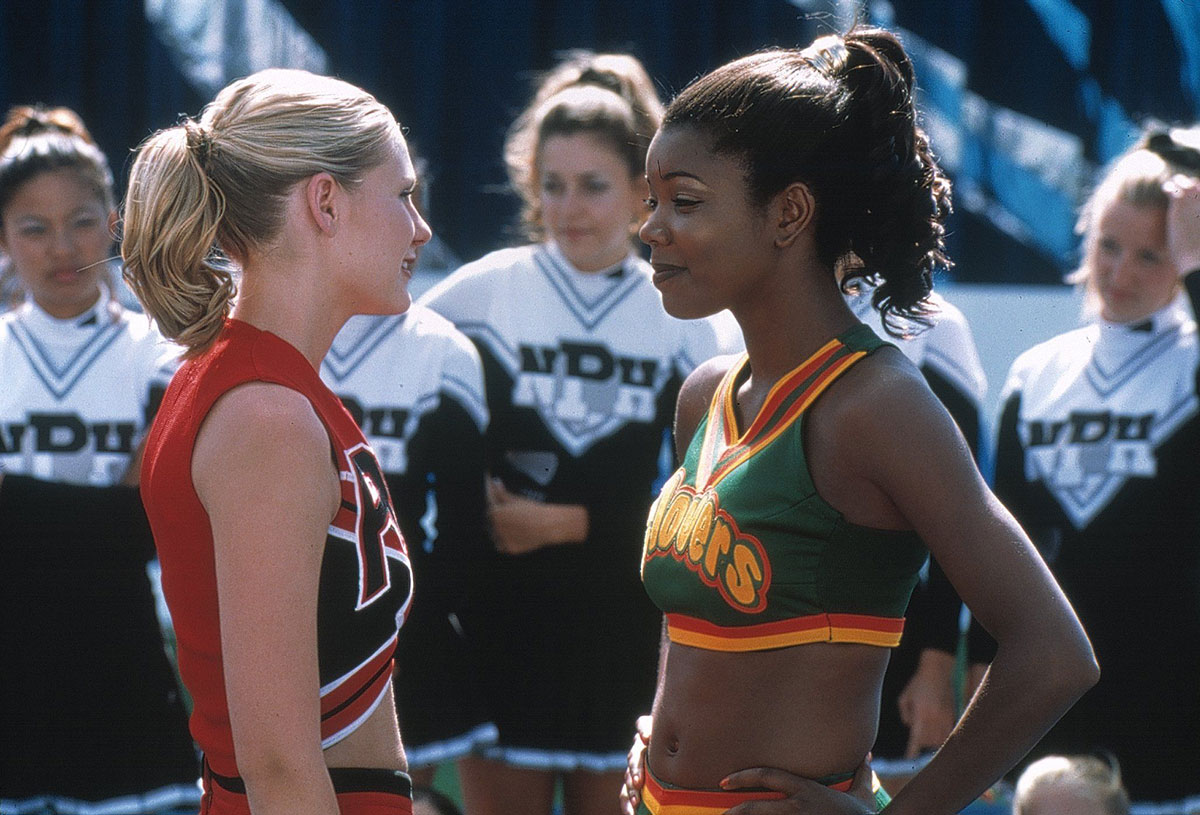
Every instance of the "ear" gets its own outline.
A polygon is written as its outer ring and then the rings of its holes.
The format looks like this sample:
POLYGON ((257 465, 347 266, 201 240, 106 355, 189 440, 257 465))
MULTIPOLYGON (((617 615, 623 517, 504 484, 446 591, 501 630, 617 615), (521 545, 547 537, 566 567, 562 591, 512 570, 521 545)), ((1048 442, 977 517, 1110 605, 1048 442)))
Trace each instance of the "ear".
POLYGON ((772 205, 772 215, 775 219, 775 246, 782 249, 793 244, 799 235, 805 231, 812 223, 815 215, 815 201, 808 186, 801 182, 794 182, 777 195, 772 205))
POLYGON ((119 221, 119 213, 116 208, 110 210, 108 218, 108 232, 116 241, 117 232, 117 228, 119 221))
POLYGON ((304 186, 304 197, 307 211, 318 230, 331 236, 335 234, 344 216, 341 186, 330 174, 323 172, 311 176, 304 186))

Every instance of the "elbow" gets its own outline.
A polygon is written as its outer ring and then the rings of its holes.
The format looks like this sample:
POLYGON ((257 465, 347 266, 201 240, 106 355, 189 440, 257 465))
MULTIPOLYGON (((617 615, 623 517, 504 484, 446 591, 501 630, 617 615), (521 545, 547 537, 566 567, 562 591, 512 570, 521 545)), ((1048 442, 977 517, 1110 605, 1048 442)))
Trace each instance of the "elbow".
POLYGON ((1059 660, 1052 674, 1056 679, 1063 696, 1073 703, 1098 683, 1100 676, 1100 667, 1089 641, 1084 637, 1076 647, 1065 652, 1059 660))
MULTIPOLYGON (((1040 696, 1053 707, 1064 710, 1070 707, 1100 680, 1100 668, 1089 640, 1081 629, 1074 636, 1043 641, 1042 646, 1026 653, 1024 660, 1027 686, 1031 691, 1036 687, 1040 696)), ((997 662, 1002 658, 998 651, 997 662)))
POLYGON ((1080 627, 1075 638, 1074 659, 1074 674, 1078 684, 1079 695, 1083 694, 1097 684, 1100 678, 1100 667, 1092 645, 1085 631, 1080 627))
POLYGON ((238 772, 245 784, 250 802, 272 812, 277 804, 299 800, 318 800, 323 781, 327 784, 328 777, 319 752, 316 759, 281 749, 262 749, 237 753, 238 772))
POLYGON ((1086 658, 1080 661, 1079 673, 1079 687, 1078 691, 1080 696, 1097 684, 1100 678, 1100 666, 1089 644, 1087 651, 1086 658))
POLYGON ((237 756, 238 773, 246 785, 247 790, 260 791, 284 787, 291 783, 296 771, 286 755, 270 752, 248 751, 244 754, 239 752, 237 756))

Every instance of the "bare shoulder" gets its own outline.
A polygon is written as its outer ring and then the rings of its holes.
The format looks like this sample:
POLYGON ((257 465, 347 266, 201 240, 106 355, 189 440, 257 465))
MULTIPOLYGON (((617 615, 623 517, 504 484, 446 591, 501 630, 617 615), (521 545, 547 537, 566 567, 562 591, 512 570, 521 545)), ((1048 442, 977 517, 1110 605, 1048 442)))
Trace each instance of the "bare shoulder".
POLYGON ((312 405, 303 394, 284 386, 262 382, 250 382, 232 389, 221 397, 206 416, 196 440, 192 463, 193 478, 198 493, 207 506, 209 497, 225 496, 250 483, 259 495, 273 484, 284 485, 294 493, 305 493, 315 488, 324 493, 322 473, 336 480, 331 461, 328 433, 312 405))
POLYGON ((697 367, 686 379, 681 387, 678 397, 675 421, 675 436, 677 449, 680 459, 704 415, 721 380, 740 357, 739 353, 714 357, 697 367))
POLYGON ((919 369, 898 349, 885 347, 867 357, 847 371, 813 407, 821 416, 822 421, 837 433, 870 434, 873 430, 894 431, 897 424, 927 418, 931 413, 942 414, 940 403, 932 393, 919 369))
POLYGON ((885 347, 854 365, 823 394, 811 408, 806 447, 814 480, 823 497, 855 523, 884 528, 920 528, 909 492, 915 485, 962 498, 967 487, 977 494, 981 485, 967 443, 944 407, 931 392, 919 370, 900 351, 885 347))

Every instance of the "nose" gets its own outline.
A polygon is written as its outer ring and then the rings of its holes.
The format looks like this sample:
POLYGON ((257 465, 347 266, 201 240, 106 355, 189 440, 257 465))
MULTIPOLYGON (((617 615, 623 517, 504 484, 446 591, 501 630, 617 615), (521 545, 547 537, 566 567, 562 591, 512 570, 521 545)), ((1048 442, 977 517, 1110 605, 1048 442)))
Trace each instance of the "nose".
POLYGON ((1136 283, 1136 272, 1134 259, 1131 252, 1122 252, 1119 257, 1114 260, 1111 266, 1111 283, 1120 288, 1130 288, 1136 283))
POLYGON ((70 229, 66 228, 58 228, 53 231, 51 247, 56 254, 65 256, 73 253, 75 248, 75 242, 70 229))
POLYGON ((638 236, 642 242, 652 247, 667 244, 669 236, 667 230, 660 222, 657 210, 652 210, 643 222, 638 230, 638 236))
POLYGON ((562 210, 569 216, 576 215, 582 209, 585 199, 583 192, 572 185, 562 194, 562 210))
POLYGON ((422 246, 431 240, 433 234, 431 228, 427 222, 418 211, 414 208, 415 222, 414 236, 412 242, 413 246, 422 246))

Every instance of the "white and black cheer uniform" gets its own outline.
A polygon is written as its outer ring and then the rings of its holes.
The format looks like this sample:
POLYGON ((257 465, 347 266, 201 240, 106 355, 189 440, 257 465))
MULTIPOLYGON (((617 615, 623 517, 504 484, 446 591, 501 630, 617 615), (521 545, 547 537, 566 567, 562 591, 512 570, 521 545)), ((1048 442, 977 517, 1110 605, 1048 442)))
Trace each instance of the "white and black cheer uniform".
POLYGON ((155 553, 137 488, 120 485, 175 364, 179 349, 163 340, 144 316, 126 311, 104 294, 96 305, 78 317, 59 321, 29 301, 0 317, 0 597, 5 668, 0 699, 0 801, 19 810, 33 798, 44 798, 47 806, 68 806, 62 798, 96 800, 139 794, 123 803, 123 811, 135 812, 197 802, 198 762, 187 728, 184 704, 164 648, 147 568, 155 553))
POLYGON ((491 419, 486 437, 488 469, 512 492, 541 501, 585 506, 588 514, 588 538, 576 544, 550 546, 518 557, 490 552, 476 613, 465 620, 468 636, 481 643, 483 689, 499 727, 499 744, 484 755, 516 765, 544 769, 609 771, 624 768, 629 736, 637 716, 648 711, 653 699, 661 619, 639 581, 640 550, 653 488, 671 425, 678 388, 691 369, 718 353, 740 348, 740 336, 712 320, 680 321, 665 314, 647 263, 632 255, 608 272, 584 273, 574 269, 553 243, 498 251, 459 269, 420 301, 447 317, 476 343, 482 357, 491 419))
MULTIPOLYGON (((935 292, 928 297, 932 310, 929 327, 913 324, 911 332, 899 339, 886 334, 879 313, 871 304, 871 288, 861 288, 847 298, 854 313, 882 337, 888 337, 919 368, 929 386, 953 418, 977 459, 980 446, 982 406, 988 385, 972 332, 962 311, 935 292)), ((897 700, 916 668, 921 651, 931 648, 955 655, 958 647, 962 601, 937 562, 932 557, 912 595, 906 614, 905 635, 899 647, 892 651, 884 681, 878 735, 873 750, 878 772, 886 772, 891 763, 905 754, 909 730, 900 718, 897 700)))
POLYGON ((347 407, 369 441, 383 471, 413 567, 415 588, 410 613, 400 636, 396 657, 395 693, 408 764, 417 768, 456 758, 496 739, 496 728, 487 715, 477 683, 476 667, 458 620, 489 542, 486 526, 483 434, 487 424, 482 368, 476 348, 444 318, 416 304, 402 315, 353 317, 339 333, 321 367, 321 377, 347 407))
POLYGON ((1200 795, 1200 421, 1198 398, 1200 363, 1194 307, 1200 276, 1197 270, 1186 281, 1193 298, 1182 297, 1135 325, 1098 322, 1051 339, 1025 352, 1013 363, 1004 390, 997 451, 996 492, 1037 544, 1079 616, 1093 644, 1101 669, 1100 681, 1059 722, 1032 753, 1110 751, 1120 761, 1126 786, 1135 800, 1163 800, 1200 795))

